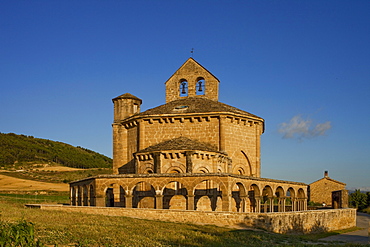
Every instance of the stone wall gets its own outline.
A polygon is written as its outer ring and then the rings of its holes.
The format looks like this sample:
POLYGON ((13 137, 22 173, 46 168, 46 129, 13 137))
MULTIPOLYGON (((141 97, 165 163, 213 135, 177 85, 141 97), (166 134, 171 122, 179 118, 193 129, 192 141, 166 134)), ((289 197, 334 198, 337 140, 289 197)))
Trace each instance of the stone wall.
POLYGON ((220 119, 221 123, 220 134, 224 142, 223 148, 221 139, 221 149, 227 152, 233 163, 233 169, 231 173, 255 177, 260 177, 260 137, 262 134, 262 122, 250 119, 221 116, 220 119))
POLYGON ((174 117, 167 121, 165 121, 159 118, 154 120, 150 119, 144 121, 145 127, 145 132, 143 136, 143 144, 144 148, 168 140, 182 136, 185 136, 191 139, 198 140, 202 142, 208 143, 214 146, 218 147, 219 141, 219 136, 218 132, 219 122, 217 117, 213 117, 205 118, 200 116, 196 118, 192 117, 174 117))
POLYGON ((30 207, 37 207, 43 210, 61 210, 71 212, 79 212, 91 214, 100 214, 110 216, 122 216, 153 220, 168 221, 185 223, 204 224, 208 224, 238 228, 261 228, 272 232, 284 234, 285 233, 304 233, 323 232, 350 228, 356 226, 356 209, 350 209, 322 210, 279 213, 243 213, 223 212, 201 211, 168 210, 150 209, 115 208, 97 207, 67 206, 57 205, 27 205, 30 207))

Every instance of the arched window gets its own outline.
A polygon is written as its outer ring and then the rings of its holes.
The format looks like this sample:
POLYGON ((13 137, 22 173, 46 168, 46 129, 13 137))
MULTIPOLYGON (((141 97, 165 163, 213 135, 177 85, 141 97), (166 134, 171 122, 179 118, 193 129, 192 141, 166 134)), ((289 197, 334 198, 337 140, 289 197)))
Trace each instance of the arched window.
POLYGON ((188 83, 185 79, 181 79, 180 82, 179 93, 180 97, 183 97, 188 96, 188 83))
POLYGON ((197 79, 196 90, 196 95, 204 95, 205 93, 205 82, 204 78, 200 77, 197 79))

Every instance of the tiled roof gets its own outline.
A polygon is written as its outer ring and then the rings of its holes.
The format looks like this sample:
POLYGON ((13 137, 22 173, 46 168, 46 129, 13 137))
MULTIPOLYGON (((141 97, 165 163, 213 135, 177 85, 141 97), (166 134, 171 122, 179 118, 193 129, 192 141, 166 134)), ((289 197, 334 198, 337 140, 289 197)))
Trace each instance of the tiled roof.
POLYGON ((328 180, 336 183, 341 184, 345 186, 346 186, 346 184, 342 182, 335 180, 329 177, 326 177, 322 178, 314 182, 310 183, 310 185, 311 185, 322 180, 328 180))
POLYGON ((125 93, 125 94, 119 96, 111 100, 114 101, 118 99, 132 99, 139 100, 141 102, 143 101, 139 98, 129 93, 125 93))
POLYGON ((190 139, 186 137, 179 137, 177 138, 165 141, 162 142, 148 147, 139 151, 138 152, 138 153, 147 152, 162 151, 169 150, 198 150, 202 151, 219 152, 217 148, 211 144, 205 143, 190 139))
POLYGON ((145 111, 140 113, 133 116, 143 116, 163 114, 173 114, 194 113, 207 113, 218 112, 233 113, 253 117, 260 118, 260 117, 239 109, 220 102, 200 97, 186 97, 186 98, 169 102, 168 103, 145 111))

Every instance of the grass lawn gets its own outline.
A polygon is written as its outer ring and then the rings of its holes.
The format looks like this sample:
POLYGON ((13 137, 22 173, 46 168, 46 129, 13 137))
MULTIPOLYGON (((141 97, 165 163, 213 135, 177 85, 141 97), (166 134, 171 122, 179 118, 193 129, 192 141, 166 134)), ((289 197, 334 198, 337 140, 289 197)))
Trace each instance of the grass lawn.
MULTIPOLYGON (((257 230, 239 230, 213 226, 208 225, 204 226, 196 225, 154 221, 114 216, 91 215, 79 213, 73 213, 53 211, 43 211, 39 209, 24 208, 24 204, 37 202, 48 203, 64 203, 68 202, 68 193, 55 193, 50 195, 19 195, 0 194, 0 211, 1 215, 0 220, 4 222, 16 222, 22 220, 33 223, 35 228, 35 236, 42 243, 49 246, 312 246, 312 243, 324 246, 322 242, 315 241, 319 238, 327 236, 319 235, 284 235, 269 233, 257 230)), ((333 244, 328 246, 337 246, 337 244, 333 244)), ((347 246, 357 246, 355 245, 344 245, 347 246)))

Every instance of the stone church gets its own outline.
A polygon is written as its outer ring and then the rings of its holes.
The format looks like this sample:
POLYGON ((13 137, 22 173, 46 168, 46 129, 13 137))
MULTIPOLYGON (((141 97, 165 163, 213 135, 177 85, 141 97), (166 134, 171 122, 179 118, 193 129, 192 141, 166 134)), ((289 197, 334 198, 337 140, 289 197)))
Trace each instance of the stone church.
POLYGON ((191 57, 165 82, 166 94, 166 104, 141 112, 142 100, 134 95, 126 93, 113 99, 114 108, 113 135, 113 174, 95 176, 70 183, 71 206, 84 206, 168 209, 244 212, 278 212, 307 210, 307 185, 303 183, 261 178, 260 139, 265 127, 264 119, 260 117, 218 101, 220 80, 191 57))

